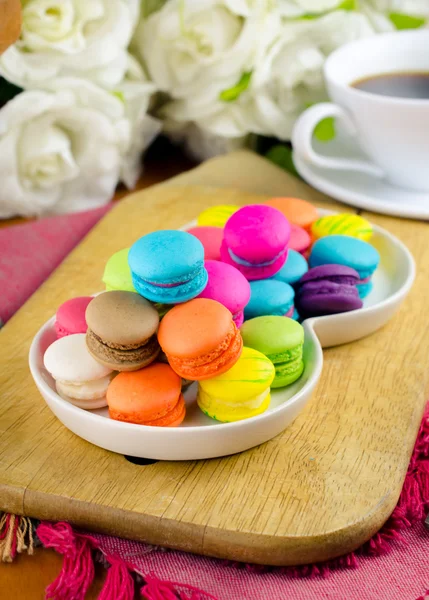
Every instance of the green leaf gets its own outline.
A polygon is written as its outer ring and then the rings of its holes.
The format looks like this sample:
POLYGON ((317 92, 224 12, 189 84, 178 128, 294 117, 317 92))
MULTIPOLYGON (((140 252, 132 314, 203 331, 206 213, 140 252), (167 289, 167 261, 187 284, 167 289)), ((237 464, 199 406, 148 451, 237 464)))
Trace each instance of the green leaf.
POLYGON ((113 91, 112 94, 122 102, 125 103, 125 97, 123 92, 119 91, 113 91))
POLYGON ((389 18, 394 25, 398 30, 411 29, 418 28, 422 26, 426 23, 426 18, 422 17, 413 16, 399 13, 393 13, 395 12, 389 14, 389 18))
POLYGON ((283 145, 279 144, 272 147, 265 155, 266 158, 284 170, 294 175, 299 177, 298 173, 293 162, 292 149, 290 146, 283 145))
POLYGON ((222 91, 219 96, 219 99, 224 102, 232 102, 238 99, 242 93, 246 91, 250 84, 252 73, 251 71, 249 72, 244 72, 237 83, 237 84, 230 88, 222 91))
POLYGON ((335 129, 335 121, 333 117, 327 117, 318 123, 314 130, 314 135, 318 141, 322 142, 326 142, 330 141, 334 139, 336 134, 335 129))
POLYGON ((343 0, 339 5, 337 9, 338 10, 354 11, 358 11, 359 9, 359 0, 343 0))
POLYGON ((354 11, 359 11, 359 0, 343 0, 337 7, 336 9, 330 9, 332 10, 320 13, 309 13, 298 18, 298 20, 308 20, 317 19, 326 15, 335 10, 354 11))
POLYGON ((143 18, 147 18, 153 13, 161 9, 166 2, 166 0, 142 0, 141 5, 141 14, 143 18))
POLYGON ((0 108, 4 106, 5 104, 16 96, 23 91, 20 87, 16 86, 0 76, 0 108))
MULTIPOLYGON (((327 117, 319 122, 316 126, 314 130, 314 135, 318 141, 325 142, 330 141, 335 138, 336 134, 335 127, 335 121, 333 117, 327 117)), ((316 103, 306 103, 305 106, 306 109, 314 105, 316 103)))

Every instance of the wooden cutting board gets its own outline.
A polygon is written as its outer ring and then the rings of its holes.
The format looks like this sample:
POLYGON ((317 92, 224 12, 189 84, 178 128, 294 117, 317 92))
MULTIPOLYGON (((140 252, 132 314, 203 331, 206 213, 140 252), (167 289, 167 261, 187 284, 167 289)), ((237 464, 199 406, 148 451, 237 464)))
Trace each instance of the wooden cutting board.
MULTIPOLYGON (((260 202, 264 197, 229 189, 172 186, 154 188, 121 201, 94 229, 0 332, 0 509, 43 519, 68 520, 85 528, 206 555, 265 564, 286 565, 320 561, 351 551, 371 537, 385 522, 397 502, 427 397, 429 341, 426 299, 429 264, 428 224, 372 215, 365 216, 404 240, 418 261, 417 282, 401 311, 383 330, 359 342, 326 350, 323 374, 316 393, 306 409, 284 433, 258 448, 227 458, 193 462, 159 462, 144 466, 133 465, 122 456, 99 449, 73 435, 53 416, 34 385, 27 366, 28 349, 33 335, 63 301, 72 296, 89 294, 101 289, 101 272, 108 257, 147 232, 161 228, 177 228, 192 220, 203 208, 220 203, 244 204, 260 202)), ((316 202, 326 208, 342 208, 338 203, 322 202, 322 196, 314 192, 316 202)))

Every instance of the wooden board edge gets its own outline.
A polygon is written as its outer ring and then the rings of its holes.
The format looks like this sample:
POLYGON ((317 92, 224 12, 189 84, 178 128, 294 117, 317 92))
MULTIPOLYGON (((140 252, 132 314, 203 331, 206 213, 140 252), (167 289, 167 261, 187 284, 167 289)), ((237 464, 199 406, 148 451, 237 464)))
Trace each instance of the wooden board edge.
POLYGON ((371 538, 385 523, 395 508, 399 495, 389 495, 382 499, 383 507, 379 502, 365 518, 347 527, 318 536, 276 536, 224 530, 203 525, 196 525, 163 518, 152 517, 130 511, 103 507, 69 498, 50 495, 28 489, 25 498, 25 516, 35 516, 41 520, 64 520, 81 529, 138 541, 148 544, 210 557, 255 564, 278 566, 288 566, 321 562, 335 558, 354 551, 371 538))
POLYGON ((115 536, 173 549, 200 554, 203 549, 203 541, 204 527, 160 517, 156 517, 121 509, 107 507, 70 498, 47 494, 33 490, 28 490, 25 497, 25 515, 31 517, 36 516, 41 520, 56 521, 61 520, 66 521, 79 528, 98 533, 115 536))
POLYGON ((205 531, 203 554, 215 558, 227 559, 246 563, 275 566, 292 566, 305 565, 323 562, 346 555, 358 549, 375 535, 387 521, 395 508, 399 496, 390 495, 384 499, 384 505, 381 510, 379 502, 372 512, 359 521, 344 528, 321 535, 311 536, 277 536, 257 535, 249 533, 214 530, 208 526, 205 531))
POLYGON ((24 504, 25 488, 0 482, 0 512, 6 512, 18 515, 24 515, 24 504))

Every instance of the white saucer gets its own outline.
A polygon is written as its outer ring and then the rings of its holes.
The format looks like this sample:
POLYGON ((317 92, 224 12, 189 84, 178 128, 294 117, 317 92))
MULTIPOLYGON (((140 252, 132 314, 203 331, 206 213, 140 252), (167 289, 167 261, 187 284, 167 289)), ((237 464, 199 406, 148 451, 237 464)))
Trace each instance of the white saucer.
MULTIPOLYGON (((394 216, 424 220, 429 220, 429 193, 416 192, 396 187, 371 175, 355 171, 324 169, 310 164, 294 151, 293 160, 296 168, 299 173, 310 185, 333 198, 357 208, 394 216)), ((341 135, 337 135, 335 139, 329 142, 313 142, 314 150, 320 154, 327 157, 358 158, 367 160, 366 156, 341 135)))

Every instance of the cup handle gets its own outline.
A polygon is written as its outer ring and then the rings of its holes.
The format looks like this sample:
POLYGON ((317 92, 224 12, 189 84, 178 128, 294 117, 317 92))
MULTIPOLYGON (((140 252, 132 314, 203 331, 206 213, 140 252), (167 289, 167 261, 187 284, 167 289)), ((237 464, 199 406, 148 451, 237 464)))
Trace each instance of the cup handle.
POLYGON ((335 104, 331 103, 321 103, 313 106, 306 110, 298 119, 294 127, 292 135, 292 143, 294 151, 301 157, 308 162, 316 166, 327 169, 348 170, 359 171, 367 173, 378 178, 383 178, 385 173, 376 165, 368 161, 355 160, 351 159, 325 157, 315 152, 312 145, 312 141, 314 130, 319 122, 328 117, 334 117, 340 119, 345 126, 348 133, 353 137, 357 137, 356 127, 348 114, 342 108, 335 104))

